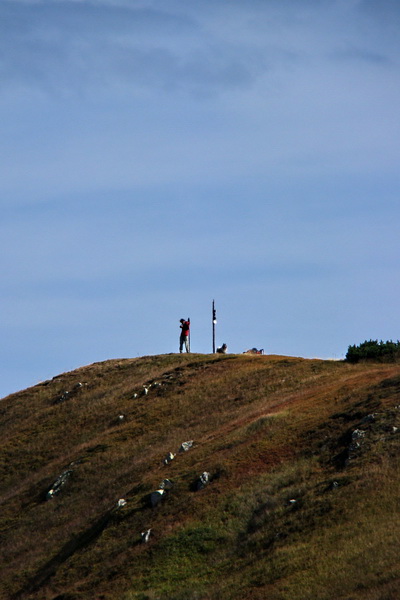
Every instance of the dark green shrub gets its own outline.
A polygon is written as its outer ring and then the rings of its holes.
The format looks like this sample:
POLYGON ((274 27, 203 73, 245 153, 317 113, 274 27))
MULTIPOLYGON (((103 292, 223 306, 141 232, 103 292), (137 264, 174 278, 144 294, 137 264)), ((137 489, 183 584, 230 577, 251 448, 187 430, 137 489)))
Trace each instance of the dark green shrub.
POLYGON ((400 357, 400 342, 386 341, 386 342, 374 340, 367 340, 357 346, 355 345, 349 345, 345 360, 351 363, 356 363, 362 360, 375 360, 381 362, 393 362, 400 357))

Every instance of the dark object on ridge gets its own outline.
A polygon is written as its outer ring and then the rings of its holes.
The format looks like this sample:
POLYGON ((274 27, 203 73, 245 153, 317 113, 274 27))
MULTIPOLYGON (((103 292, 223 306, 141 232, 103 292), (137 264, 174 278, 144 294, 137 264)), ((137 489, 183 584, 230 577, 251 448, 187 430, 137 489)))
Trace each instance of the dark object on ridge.
POLYGON ((222 346, 217 348, 216 352, 218 353, 225 354, 227 353, 227 346, 224 342, 224 344, 222 344, 222 346))

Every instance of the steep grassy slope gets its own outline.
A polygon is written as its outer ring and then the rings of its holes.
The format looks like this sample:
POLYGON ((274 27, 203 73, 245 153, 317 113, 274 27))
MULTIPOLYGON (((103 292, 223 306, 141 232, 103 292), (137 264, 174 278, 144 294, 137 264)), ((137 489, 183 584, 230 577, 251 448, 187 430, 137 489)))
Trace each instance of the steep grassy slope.
POLYGON ((1 566, 0 599, 87 600, 223 599, 242 600, 395 600, 399 598, 400 568, 398 559, 399 523, 400 365, 358 364, 267 356, 165 355, 98 363, 58 377, 0 401, 1 468, 0 517, 1 566), (151 495, 166 478, 173 484, 156 507, 151 505, 151 495), (197 481, 204 471, 209 473, 209 482, 200 490, 197 481), (190 450, 178 452, 183 441, 194 440, 190 450), (169 451, 177 455, 168 465, 163 462, 169 451), (140 533, 151 529, 149 540, 144 544, 140 533))

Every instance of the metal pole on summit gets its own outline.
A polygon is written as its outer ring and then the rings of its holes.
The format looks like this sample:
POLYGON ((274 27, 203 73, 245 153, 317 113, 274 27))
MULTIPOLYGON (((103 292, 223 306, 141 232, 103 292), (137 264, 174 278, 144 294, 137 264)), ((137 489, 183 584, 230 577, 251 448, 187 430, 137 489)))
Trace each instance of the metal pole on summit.
POLYGON ((212 304, 212 343, 213 353, 215 353, 215 326, 217 322, 216 315, 215 302, 213 299, 212 304))

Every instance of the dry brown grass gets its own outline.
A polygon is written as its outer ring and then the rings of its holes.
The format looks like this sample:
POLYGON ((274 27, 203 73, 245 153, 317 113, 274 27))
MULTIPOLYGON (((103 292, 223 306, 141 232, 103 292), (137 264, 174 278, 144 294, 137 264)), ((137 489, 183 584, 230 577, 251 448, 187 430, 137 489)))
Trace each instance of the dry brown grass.
POLYGON ((399 530, 393 522, 398 512, 398 462, 395 458, 400 439, 393 428, 399 426, 400 370, 398 365, 358 364, 269 356, 162 355, 92 364, 0 401, 2 447, 0 454, 1 481, 2 597, 52 600, 64 593, 64 600, 94 598, 135 600, 157 598, 314 600, 347 599, 387 600, 399 572, 395 557, 399 530), (166 476, 175 483, 165 502, 155 509, 148 508, 147 496, 166 476), (72 464, 73 474, 58 496, 46 502, 46 493, 58 476, 72 464), (169 451, 176 453, 185 440, 194 440, 194 447, 165 467, 162 460, 169 451), (348 458, 352 432, 360 427, 366 431, 361 447, 348 458), (195 479, 206 469, 213 479, 204 490, 193 492, 195 479), (140 544, 140 531, 152 527, 150 544, 140 544), (115 510, 119 497, 128 500, 125 508, 115 510), (371 412, 377 415, 373 422, 362 421, 371 412))

